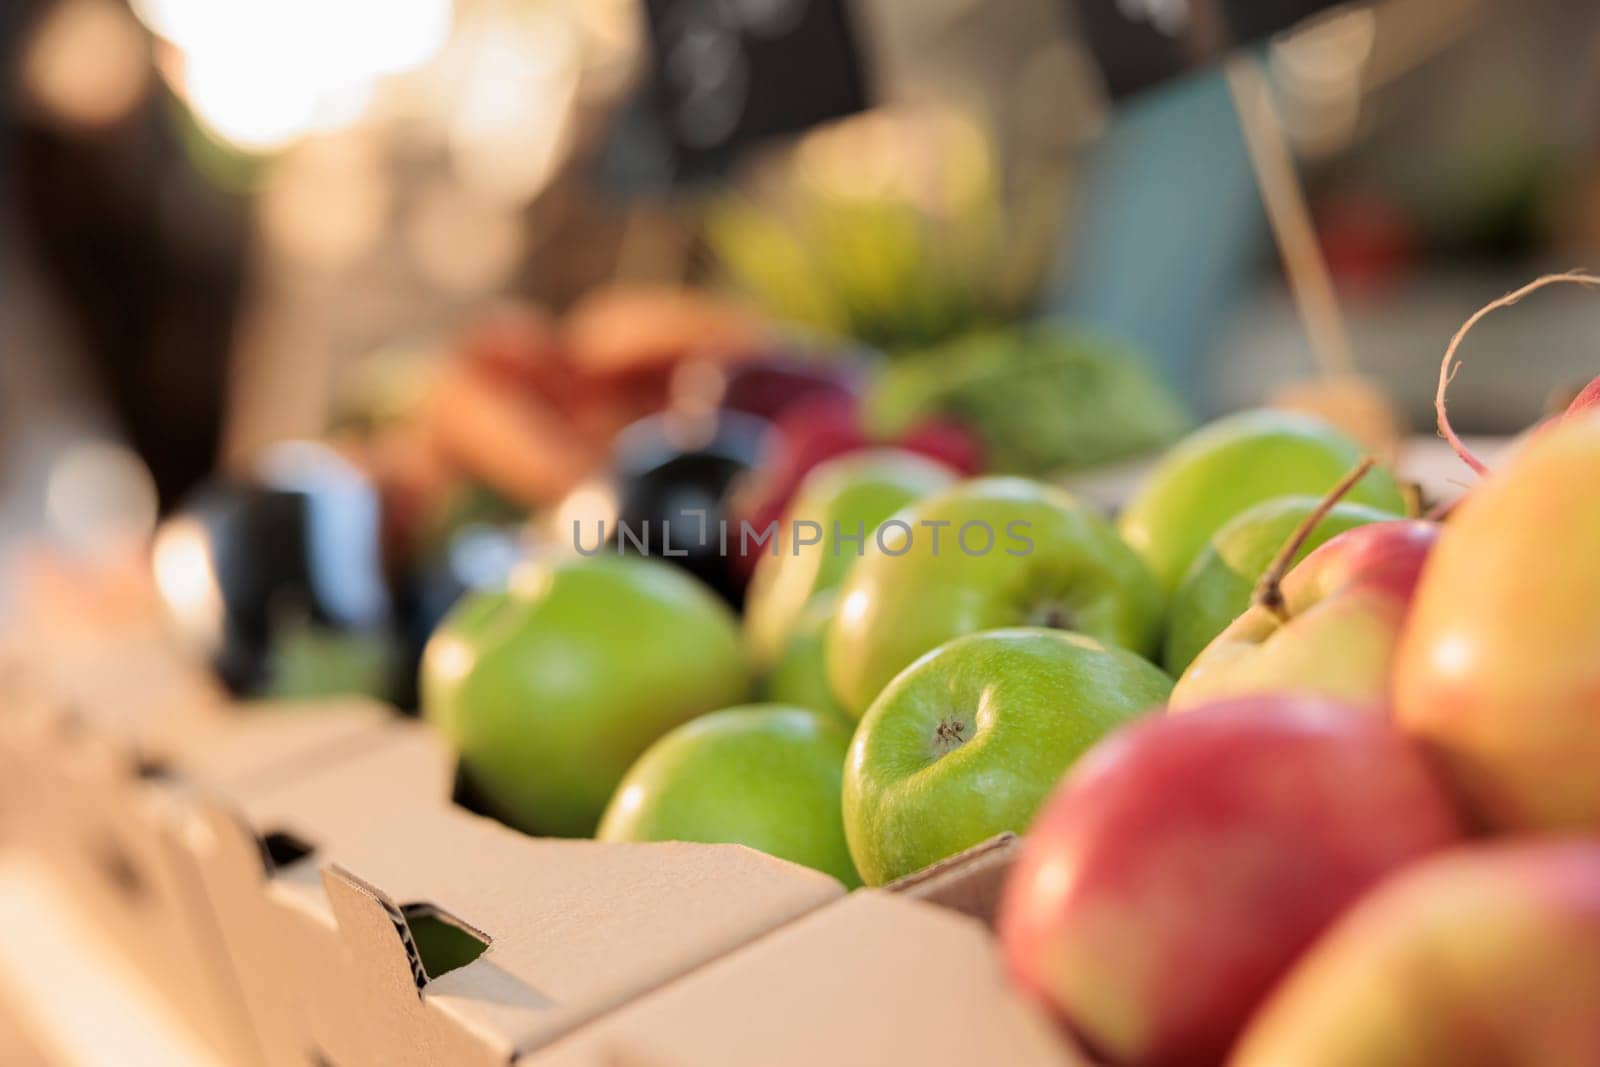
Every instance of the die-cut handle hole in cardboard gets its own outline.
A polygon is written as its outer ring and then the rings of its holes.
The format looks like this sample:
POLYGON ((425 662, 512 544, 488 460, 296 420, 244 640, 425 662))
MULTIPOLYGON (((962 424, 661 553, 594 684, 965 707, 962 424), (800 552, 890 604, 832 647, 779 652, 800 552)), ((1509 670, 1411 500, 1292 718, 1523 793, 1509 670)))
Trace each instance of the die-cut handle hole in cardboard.
POLYGON ((365 960, 373 983, 395 989, 404 983, 420 993, 430 980, 471 963, 483 954, 491 944, 488 935, 439 907, 421 901, 400 907, 385 893, 336 864, 322 869, 323 884, 342 936, 357 959, 365 960), (424 933, 431 966, 425 961, 422 948, 412 930, 413 917, 424 933))
POLYGON ((262 835, 259 840, 265 869, 270 874, 315 854, 316 846, 289 832, 281 830, 275 830, 262 835))
POLYGON ((401 910, 409 928, 414 946, 429 980, 436 979, 477 959, 488 949, 488 937, 444 910, 426 902, 403 905, 401 910))

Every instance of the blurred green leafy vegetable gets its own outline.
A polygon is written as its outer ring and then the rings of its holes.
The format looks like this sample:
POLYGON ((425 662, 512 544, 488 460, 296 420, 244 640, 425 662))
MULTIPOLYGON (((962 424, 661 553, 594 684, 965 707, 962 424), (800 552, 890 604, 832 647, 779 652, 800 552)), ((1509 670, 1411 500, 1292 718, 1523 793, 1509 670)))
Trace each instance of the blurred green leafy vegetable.
POLYGON ((952 416, 966 423, 984 440, 994 469, 1034 474, 1091 466, 1151 451, 1171 442, 1188 428, 1191 416, 1130 349, 1100 337, 1047 324, 981 332, 886 364, 867 401, 868 418, 876 430, 890 435, 928 415, 952 416))

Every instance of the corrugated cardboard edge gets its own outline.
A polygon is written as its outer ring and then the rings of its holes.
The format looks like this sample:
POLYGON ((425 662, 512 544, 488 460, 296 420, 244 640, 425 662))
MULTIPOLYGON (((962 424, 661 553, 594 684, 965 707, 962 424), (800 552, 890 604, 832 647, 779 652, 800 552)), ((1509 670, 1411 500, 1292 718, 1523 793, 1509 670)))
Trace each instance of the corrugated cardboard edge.
MULTIPOLYGON (((444 794, 447 777, 431 756, 444 750, 425 726, 392 726, 390 742, 282 788, 243 790, 232 796, 197 788, 188 806, 195 819, 195 863, 251 1010, 253 1027, 274 1061, 312 1045, 334 1062, 369 1062, 380 1044, 394 1063, 504 1064, 522 1047, 539 1047, 602 1014, 843 896, 842 886, 825 875, 797 868, 783 876, 789 903, 774 902, 766 918, 745 906, 751 926, 673 963, 664 955, 660 970, 621 994, 551 1006, 541 983, 529 984, 507 970, 504 953, 520 943, 515 923, 485 917, 489 909, 475 907, 463 887, 445 888, 456 876, 399 877, 398 857, 414 852, 411 864, 440 862, 455 850, 505 849, 537 840, 451 804, 444 794), (436 906, 491 946, 481 958, 418 986, 420 961, 410 944, 405 908, 419 904, 436 906), (284 870, 281 883, 259 860, 258 839, 278 829, 311 845, 316 855, 284 870), (551 1013, 533 1032, 513 1016, 525 1009, 551 1013), (504 1019, 461 1008, 474 1000, 487 1000, 504 1019), (321 958, 331 964, 308 975, 301 960, 321 958), (306 950, 294 960, 282 950, 289 943, 306 950), (331 798, 347 793, 339 815, 331 798), (262 937, 269 926, 283 935, 262 937), (421 777, 434 784, 417 789, 421 777)), ((565 841, 564 846, 617 849, 713 848, 726 857, 748 852, 747 874, 793 866, 737 846, 637 846, 565 841)), ((502 896, 517 884, 489 873, 534 862, 517 846, 491 864, 479 855, 469 866, 483 869, 484 884, 502 896)))
POLYGON ((103 732, 74 713, 70 704, 40 705, 23 723, 11 722, 4 747, 12 761, 25 756, 24 779, 34 782, 30 809, 8 812, 15 841, 41 857, 62 876, 76 906, 106 935, 107 943, 133 964, 158 994, 187 1013, 196 1036, 230 1063, 258 1063, 259 1043, 193 860, 178 842, 184 822, 181 812, 192 789, 232 789, 247 783, 290 781, 383 744, 396 731, 394 710, 366 701, 327 701, 329 711, 264 706, 224 706, 214 714, 171 716, 153 729, 103 732), (140 892, 129 898, 92 860, 97 848, 127 867, 140 892))
POLYGON ((864 888, 812 911, 798 914, 768 930, 751 941, 709 958, 685 973, 640 992, 635 998, 598 1013, 554 1038, 516 1050, 515 1063, 537 1061, 546 1049, 592 1026, 603 1025, 607 1019, 627 1010, 631 1004, 695 977, 703 971, 758 946, 825 911, 837 907, 859 894, 886 894, 919 901, 976 921, 991 933, 1004 881, 1021 845, 1021 838, 1012 832, 1004 832, 877 889, 864 888))
POLYGON ((1074 1044, 1063 1037, 1046 1013, 1004 981, 994 939, 976 920, 934 904, 870 888, 791 922, 539 1050, 528 1050, 518 1063, 571 1067, 620 1067, 827 1063, 1029 1064, 1033 1067, 1089 1067, 1074 1044))
MULTIPOLYGON (((236 911, 238 894, 251 896, 267 892, 275 870, 265 851, 270 834, 286 830, 290 838, 320 853, 322 842, 312 837, 301 840, 308 828, 299 824, 252 818, 250 798, 314 789, 319 782, 345 782, 351 775, 359 780, 351 794, 359 809, 373 808, 398 819, 413 808, 446 805, 451 774, 447 772, 445 755, 426 726, 390 713, 379 719, 367 716, 368 728, 355 734, 329 734, 303 758, 285 762, 283 749, 294 747, 280 737, 269 746, 277 757, 270 770, 242 774, 236 758, 223 761, 232 772, 226 775, 176 773, 151 785, 175 810, 174 849, 194 892, 193 921, 203 926, 224 962, 253 1045, 268 1062, 284 1062, 305 1050, 283 1047, 283 1035, 272 1031, 282 1020, 262 1007, 278 1002, 270 988, 278 977, 240 969, 241 946, 223 917, 236 911)), ((306 738, 305 711, 286 710, 289 740, 306 738)), ((236 746, 230 743, 221 750, 237 758, 236 746)), ((357 811, 352 814, 359 821, 374 817, 357 811)), ((258 716, 274 716, 278 711, 258 711, 258 716)), ((338 931, 330 926, 326 936, 334 938, 338 931)))
POLYGON ((992 930, 1005 879, 1021 846, 1021 838, 1007 831, 970 848, 888 884, 885 888, 889 891, 907 897, 933 903, 976 919, 992 930))

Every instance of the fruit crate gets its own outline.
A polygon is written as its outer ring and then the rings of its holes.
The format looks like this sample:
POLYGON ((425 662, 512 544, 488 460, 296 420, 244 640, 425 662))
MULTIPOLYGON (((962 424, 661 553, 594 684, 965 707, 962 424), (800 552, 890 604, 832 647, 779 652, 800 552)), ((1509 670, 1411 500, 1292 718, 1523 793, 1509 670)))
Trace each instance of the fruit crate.
POLYGON ((7 845, 37 854, 71 890, 74 901, 224 1063, 404 1064, 849 1062, 871 1047, 890 1060, 910 1049, 926 1064, 976 1062, 999 1050, 1010 1064, 1075 1062, 1048 1022, 1004 984, 987 924, 1010 840, 998 841, 882 890, 846 891, 831 878, 736 845, 618 844, 530 837, 466 810, 454 801, 455 760, 430 729, 367 703, 335 702, 315 707, 197 701, 181 670, 163 674, 166 693, 141 689, 138 714, 117 712, 116 657, 102 658, 91 693, 13 653, 1 671, 0 766, 7 845))

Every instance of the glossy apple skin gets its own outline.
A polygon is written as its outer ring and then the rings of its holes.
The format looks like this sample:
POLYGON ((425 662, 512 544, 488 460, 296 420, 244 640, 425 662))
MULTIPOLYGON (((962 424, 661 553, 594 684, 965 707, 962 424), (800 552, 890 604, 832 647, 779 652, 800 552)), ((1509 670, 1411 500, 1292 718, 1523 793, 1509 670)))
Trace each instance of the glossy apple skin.
MULTIPOLYGON (((1179 676, 1211 641, 1249 608, 1255 586, 1293 534, 1320 504, 1320 498, 1302 495, 1275 498, 1247 509, 1223 526, 1192 565, 1171 599, 1161 665, 1171 673, 1179 676)), ((1317 524, 1295 557, 1297 562, 1334 536, 1356 526, 1400 518, 1394 514, 1367 507, 1340 502, 1317 524)))
POLYGON ((1262 606, 1252 606, 1198 655, 1175 686, 1171 708, 1178 711, 1214 699, 1255 693, 1294 692, 1321 695, 1374 711, 1386 707, 1398 642, 1428 558, 1440 536, 1439 525, 1419 520, 1399 520, 1359 526, 1328 541, 1291 570, 1282 585, 1288 617, 1287 623, 1262 606))
POLYGON ((923 653, 961 634, 1006 627, 1049 624, 1153 657, 1159 640, 1164 597, 1147 568, 1099 513, 1064 491, 1025 479, 993 477, 969 481, 919 501, 884 522, 887 534, 903 533, 889 524, 898 521, 911 527, 909 542, 872 540, 840 587, 839 606, 826 641, 826 664, 830 686, 842 707, 859 716, 894 676, 923 653), (975 522, 969 546, 981 549, 983 529, 994 531, 993 549, 971 555, 959 548, 958 531, 975 522), (936 551, 930 523, 944 523, 936 551), (1008 537, 1008 531, 1024 533, 1031 546, 1008 537))
POLYGON ((770 665, 779 656, 793 627, 814 595, 837 586, 866 543, 834 539, 835 524, 846 539, 859 530, 868 535, 885 519, 911 502, 954 484, 958 475, 949 467, 916 454, 895 449, 875 449, 850 454, 821 464, 807 475, 779 526, 773 547, 760 555, 746 597, 745 634, 753 660, 760 666, 770 665), (820 526, 820 542, 800 544, 796 524, 809 521, 820 526))
POLYGON ((682 841, 741 844, 825 872, 851 887, 861 884, 847 850, 840 810, 841 779, 851 732, 848 722, 834 715, 783 705, 752 705, 709 713, 676 728, 650 746, 623 778, 603 817, 596 836, 599 840, 619 842, 682 841))
MULTIPOLYGON (((1118 526, 1126 540, 1142 555, 1168 591, 1175 589, 1214 534, 1233 517, 1266 499, 1299 493, 1321 497, 1363 459, 1362 446, 1327 424, 1309 415, 1277 410, 1256 410, 1225 417, 1198 430, 1168 452, 1121 514, 1118 526)), ((1397 514, 1405 513, 1406 504, 1397 483, 1388 472, 1376 467, 1351 489, 1345 500, 1397 514)))
POLYGON ((1521 453, 1478 485, 1453 514, 1426 569, 1396 658, 1395 711, 1400 724, 1435 747, 1479 816, 1493 828, 1600 830, 1600 491, 1600 414, 1566 421, 1536 436, 1521 453))
POLYGON ((1516 840, 1448 851, 1403 870, 1362 900, 1320 940, 1276 990, 1240 1042, 1231 1067, 1439 1067, 1589 1067, 1600 1062, 1600 841, 1550 838, 1516 840))
POLYGON ((1111 736, 1075 767, 1031 828, 1002 900, 998 927, 1009 970, 1109 1064, 1157 1067, 1218 1064, 1257 1005, 1305 947, 1352 901, 1398 866, 1458 840, 1464 832, 1443 786, 1414 745, 1385 721, 1316 698, 1269 696, 1223 702, 1185 715, 1147 719, 1111 736))
POLYGON ((1171 680, 1155 666, 1131 652, 1058 630, 1020 628, 969 635, 944 644, 905 669, 881 694, 858 725, 846 764, 842 799, 847 839, 858 870, 869 885, 879 885, 917 870, 1004 831, 1022 832, 1067 767, 1110 730, 1163 703, 1171 680))
POLYGON ((671 564, 638 557, 600 556, 531 569, 515 576, 510 591, 469 595, 454 608, 425 648, 421 676, 423 712, 458 752, 463 770, 496 816, 531 833, 556 836, 588 836, 626 769, 658 736, 706 711, 738 704, 748 697, 750 684, 735 619, 711 591, 671 564))

